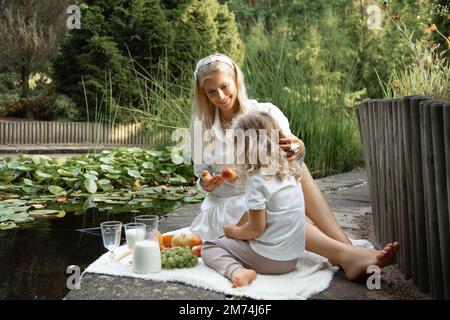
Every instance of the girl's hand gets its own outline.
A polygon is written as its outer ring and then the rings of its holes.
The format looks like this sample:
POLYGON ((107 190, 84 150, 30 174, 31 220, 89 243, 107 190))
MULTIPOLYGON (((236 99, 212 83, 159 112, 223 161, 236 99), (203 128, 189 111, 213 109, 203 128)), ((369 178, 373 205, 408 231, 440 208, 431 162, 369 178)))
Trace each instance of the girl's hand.
POLYGON ((203 189, 209 192, 213 191, 214 190, 220 186, 224 181, 223 175, 219 174, 218 174, 213 177, 207 170, 202 170, 202 175, 200 179, 200 184, 203 189))
POLYGON ((298 138, 294 136, 289 136, 291 137, 281 138, 279 140, 279 144, 282 149, 287 152, 287 159, 290 161, 299 159, 303 157, 305 153, 305 147, 303 141, 298 138), (291 145, 295 145, 299 146, 295 152, 294 153, 291 149, 291 145))
POLYGON ((236 227, 236 225, 223 225, 224 235, 229 238, 234 238, 234 231, 236 227))

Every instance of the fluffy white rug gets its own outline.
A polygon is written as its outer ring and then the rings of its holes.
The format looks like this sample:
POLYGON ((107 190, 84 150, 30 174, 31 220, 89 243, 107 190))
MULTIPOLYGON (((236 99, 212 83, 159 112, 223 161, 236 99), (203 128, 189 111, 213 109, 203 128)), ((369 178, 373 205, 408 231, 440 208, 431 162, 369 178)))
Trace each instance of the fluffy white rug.
MULTIPOLYGON (((304 300, 328 288, 334 274, 339 269, 330 265, 325 258, 310 252, 305 252, 304 256, 300 259, 296 270, 283 275, 258 275, 256 279, 248 286, 237 288, 232 288, 230 281, 214 270, 204 265, 201 257, 197 266, 193 268, 164 270, 158 273, 142 275, 134 273, 129 263, 131 260, 131 256, 125 257, 119 262, 115 262, 109 263, 109 256, 107 252, 90 265, 84 272, 139 278, 147 280, 177 282, 230 295, 238 296, 242 296, 254 299, 283 300, 290 300, 297 299, 304 300)), ((368 240, 352 240, 354 245, 362 247, 374 247, 368 240)), ((116 250, 116 254, 118 255, 127 250, 126 244, 116 250)), ((173 233, 182 232, 189 233, 188 228, 170 232, 173 233)))

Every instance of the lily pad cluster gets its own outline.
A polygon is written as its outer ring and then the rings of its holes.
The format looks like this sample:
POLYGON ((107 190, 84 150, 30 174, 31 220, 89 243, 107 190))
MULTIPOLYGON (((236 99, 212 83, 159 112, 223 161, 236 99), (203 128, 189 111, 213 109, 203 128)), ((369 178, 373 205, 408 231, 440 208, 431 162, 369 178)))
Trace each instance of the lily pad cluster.
POLYGON ((98 154, 82 155, 70 158, 52 158, 41 155, 28 156, 24 155, 8 158, 0 162, 0 229, 11 228, 18 224, 32 221, 38 217, 48 218, 53 215, 61 217, 63 211, 54 210, 44 211, 48 204, 83 203, 84 210, 95 206, 100 203, 115 205, 136 205, 145 206, 155 200, 175 200, 188 203, 201 201, 205 195, 199 192, 194 183, 192 165, 173 160, 174 156, 170 147, 162 151, 148 150, 140 148, 120 148, 112 150, 105 150, 98 154))

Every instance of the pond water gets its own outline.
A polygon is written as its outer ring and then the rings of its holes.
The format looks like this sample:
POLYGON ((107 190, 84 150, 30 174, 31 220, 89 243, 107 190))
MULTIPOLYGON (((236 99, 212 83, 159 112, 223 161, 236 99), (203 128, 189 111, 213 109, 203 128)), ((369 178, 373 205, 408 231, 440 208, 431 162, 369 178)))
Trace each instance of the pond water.
MULTIPOLYGON (((71 265, 78 265, 82 272, 91 263, 101 255, 107 251, 103 246, 100 230, 84 230, 99 227, 100 223, 109 220, 117 220, 125 223, 132 222, 135 216, 141 214, 156 214, 160 216, 172 211, 178 204, 173 201, 167 201, 157 204, 152 208, 129 209, 125 208, 104 209, 94 208, 89 209, 83 214, 76 214, 68 211, 64 218, 51 220, 39 219, 32 223, 22 225, 18 228, 0 231, 0 299, 62 299, 69 291, 66 285, 67 278, 73 273, 66 273, 67 267, 71 265)), ((122 243, 124 243, 124 232, 122 232, 122 243)))

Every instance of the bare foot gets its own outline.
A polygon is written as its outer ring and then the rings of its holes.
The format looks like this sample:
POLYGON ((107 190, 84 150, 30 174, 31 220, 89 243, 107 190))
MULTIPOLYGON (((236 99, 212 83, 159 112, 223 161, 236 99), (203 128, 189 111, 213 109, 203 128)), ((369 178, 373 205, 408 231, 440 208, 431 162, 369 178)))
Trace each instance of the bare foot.
POLYGON ((400 245, 397 241, 386 245, 382 251, 366 248, 352 247, 348 249, 341 265, 345 273, 348 280, 353 281, 361 280, 367 273, 367 268, 372 265, 375 265, 382 268, 394 263, 395 257, 400 245))
POLYGON ((248 285, 251 282, 256 279, 257 274, 254 270, 242 268, 240 268, 233 272, 233 273, 231 277, 232 283, 232 287, 234 288, 248 285))

